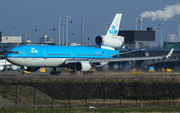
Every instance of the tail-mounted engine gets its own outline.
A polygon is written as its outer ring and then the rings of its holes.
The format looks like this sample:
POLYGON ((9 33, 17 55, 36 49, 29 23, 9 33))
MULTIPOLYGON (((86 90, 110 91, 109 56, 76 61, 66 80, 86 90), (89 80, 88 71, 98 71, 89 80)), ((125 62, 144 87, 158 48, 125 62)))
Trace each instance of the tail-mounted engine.
POLYGON ((102 35, 98 36, 97 36, 95 40, 96 44, 100 46, 104 46, 116 48, 120 47, 123 43, 123 40, 122 42, 121 37, 124 41, 124 37, 118 36, 116 36, 116 38, 104 36, 102 35))

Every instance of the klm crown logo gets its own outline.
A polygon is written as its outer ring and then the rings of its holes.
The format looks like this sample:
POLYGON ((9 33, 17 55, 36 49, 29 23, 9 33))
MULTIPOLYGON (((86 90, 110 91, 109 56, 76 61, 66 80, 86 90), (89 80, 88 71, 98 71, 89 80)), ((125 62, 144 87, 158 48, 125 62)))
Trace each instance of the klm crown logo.
POLYGON ((111 26, 112 29, 116 29, 115 28, 114 24, 113 26, 111 26))
POLYGON ((34 50, 36 49, 32 47, 31 50, 32 53, 38 53, 38 50, 34 50))
POLYGON ((109 33, 112 34, 117 34, 118 32, 119 31, 114 29, 117 27, 113 25, 113 26, 110 27, 113 28, 109 30, 109 33))

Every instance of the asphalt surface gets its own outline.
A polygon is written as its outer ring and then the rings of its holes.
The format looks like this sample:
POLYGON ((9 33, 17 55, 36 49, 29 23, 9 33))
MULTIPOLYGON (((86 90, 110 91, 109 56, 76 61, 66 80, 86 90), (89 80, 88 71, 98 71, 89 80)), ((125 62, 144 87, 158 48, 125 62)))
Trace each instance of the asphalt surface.
POLYGON ((92 74, 88 74, 84 75, 83 73, 78 73, 77 71, 76 75, 70 75, 70 73, 68 72, 62 72, 61 75, 50 75, 50 73, 48 72, 39 72, 25 73, 23 76, 21 72, 15 71, 3 71, 1 72, 0 73, 0 80, 5 79, 12 79, 16 80, 23 79, 48 79, 52 80, 59 79, 93 79, 127 79, 133 79, 131 78, 138 79, 147 79, 152 78, 172 79, 172 78, 176 79, 180 79, 180 72, 174 72, 170 73, 166 72, 156 72, 154 73, 144 72, 141 74, 133 74, 130 72, 109 72, 101 71, 95 72, 92 74))

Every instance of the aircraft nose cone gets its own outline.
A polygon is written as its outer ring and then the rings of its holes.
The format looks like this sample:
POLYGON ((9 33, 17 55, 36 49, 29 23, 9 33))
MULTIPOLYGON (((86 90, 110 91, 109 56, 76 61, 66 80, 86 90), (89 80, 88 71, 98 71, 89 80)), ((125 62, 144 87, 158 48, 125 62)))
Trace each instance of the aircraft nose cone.
POLYGON ((6 59, 9 58, 9 53, 6 54, 6 59))
POLYGON ((9 58, 10 58, 10 54, 7 53, 5 58, 6 58, 7 61, 11 62, 9 58))
POLYGON ((9 54, 7 53, 5 57, 7 60, 9 58, 9 54))

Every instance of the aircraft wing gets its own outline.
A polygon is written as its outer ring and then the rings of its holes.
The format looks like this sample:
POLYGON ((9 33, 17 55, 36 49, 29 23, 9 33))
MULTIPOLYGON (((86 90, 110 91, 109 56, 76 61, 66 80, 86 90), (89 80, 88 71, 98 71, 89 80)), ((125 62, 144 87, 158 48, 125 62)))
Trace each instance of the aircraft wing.
POLYGON ((116 56, 129 53, 140 51, 146 50, 144 49, 139 49, 141 50, 136 50, 132 51, 124 52, 118 54, 110 55, 113 56, 111 57, 116 56))
POLYGON ((157 59, 161 59, 164 57, 162 56, 155 56, 153 57, 132 57, 126 58, 128 57, 124 58, 119 58, 121 57, 117 58, 109 58, 95 59, 67 59, 64 64, 73 64, 77 62, 85 61, 89 61, 90 64, 98 63, 107 62, 114 62, 127 61, 142 60, 146 60, 157 59))
POLYGON ((132 57, 126 58, 128 57, 124 58, 111 58, 97 59, 93 59, 89 62, 91 63, 104 62, 115 62, 124 61, 128 61, 141 60, 146 60, 157 59, 161 59, 164 57, 160 56, 157 56, 153 57, 132 57))
POLYGON ((71 67, 73 68, 75 63, 85 61, 89 62, 93 67, 96 67, 105 65, 109 62, 114 62, 127 61, 142 60, 146 60, 157 59, 161 59, 164 57, 162 56, 156 56, 154 57, 132 57, 126 58, 128 57, 124 58, 109 58, 95 59, 68 59, 64 62, 65 63, 61 65, 64 66, 71 67))
POLYGON ((168 54, 164 56, 159 56, 145 57, 130 57, 126 58, 128 57, 124 58, 120 58, 122 57, 116 58, 111 58, 97 59, 93 59, 89 62, 91 63, 104 62, 112 62, 127 61, 142 60, 146 60, 159 59, 163 59, 164 57, 168 59, 169 59, 169 56, 170 58, 174 50, 174 48, 172 48, 168 54))
POLYGON ((83 61, 89 61, 89 63, 94 64, 95 63, 110 62, 114 62, 127 61, 142 60, 146 60, 159 59, 163 59, 164 57, 168 59, 168 57, 171 57, 172 53, 174 50, 174 48, 172 48, 170 52, 166 55, 162 56, 158 56, 146 57, 129 57, 123 58, 125 57, 121 58, 122 57, 116 58, 108 58, 94 59, 67 59, 65 62, 65 64, 69 64, 78 62, 83 61))

